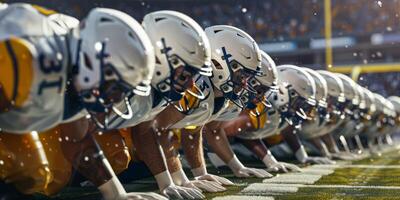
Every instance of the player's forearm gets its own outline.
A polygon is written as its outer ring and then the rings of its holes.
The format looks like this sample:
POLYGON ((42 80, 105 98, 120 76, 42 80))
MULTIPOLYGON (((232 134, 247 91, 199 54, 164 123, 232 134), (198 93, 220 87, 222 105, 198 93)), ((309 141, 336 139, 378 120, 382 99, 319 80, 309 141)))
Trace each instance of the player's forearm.
POLYGON ((227 136, 225 134, 223 129, 218 126, 219 124, 220 126, 220 122, 210 122, 213 123, 211 127, 209 124, 206 128, 204 133, 206 138, 207 142, 214 152, 226 163, 227 163, 234 157, 234 153, 230 146, 227 136))
POLYGON ((132 133, 133 143, 134 147, 139 158, 141 160, 145 163, 153 175, 155 175, 167 170, 165 158, 164 153, 161 147, 157 142, 156 137, 151 131, 150 122, 145 122, 136 126, 131 129, 132 133))
POLYGON ((300 140, 298 136, 295 132, 295 130, 292 126, 288 126, 288 127, 281 131, 281 133, 287 143, 293 152, 296 152, 302 145, 300 140))
POLYGON ((240 143, 241 143, 247 148, 251 151, 261 160, 268 154, 268 149, 260 139, 253 140, 239 139, 240 143))
POLYGON ((156 136, 163 150, 166 160, 169 172, 172 173, 179 171, 182 168, 178 153, 177 152, 176 145, 179 143, 178 138, 175 134, 171 135, 172 131, 164 131, 162 132, 156 136))
POLYGON ((325 135, 320 138, 324 141, 328 148, 331 153, 335 153, 339 152, 339 149, 334 138, 333 137, 331 133, 329 133, 325 135))
MULTIPOLYGON (((112 179, 115 175, 111 168, 109 164, 95 140, 91 133, 88 133, 84 136, 73 128, 70 123, 61 125, 61 136, 62 140, 61 145, 62 150, 65 157, 73 166, 79 172, 94 184, 97 186, 100 186, 112 179)), ((74 127, 80 127, 85 130, 84 125, 82 128, 83 123, 81 120, 81 124, 74 127)))
POLYGON ((202 127, 196 127, 198 128, 192 130, 182 129, 181 143, 184 151, 185 157, 189 164, 191 168, 192 169, 196 169, 205 165, 203 150, 202 137, 202 127))
POLYGON ((221 128, 222 126, 224 130, 226 136, 231 137, 236 136, 246 131, 254 131, 255 129, 252 124, 250 120, 247 112, 243 112, 245 113, 242 113, 235 119, 231 121, 222 122, 221 128))

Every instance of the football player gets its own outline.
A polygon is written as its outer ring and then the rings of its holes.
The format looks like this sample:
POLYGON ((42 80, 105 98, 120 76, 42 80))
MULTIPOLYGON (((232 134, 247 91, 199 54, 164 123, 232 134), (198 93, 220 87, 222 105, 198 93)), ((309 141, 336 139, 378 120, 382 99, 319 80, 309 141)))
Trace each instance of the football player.
POLYGON ((179 106, 178 101, 183 98, 184 93, 189 89, 194 101, 197 101, 205 99, 204 89, 197 87, 194 83, 194 78, 202 79, 212 75, 210 46, 209 41, 201 27, 191 18, 181 13, 173 11, 159 11, 150 13, 145 16, 142 24, 145 30, 148 34, 155 48, 156 67, 154 75, 151 82, 152 88, 151 95, 147 98, 139 98, 131 99, 132 110, 135 113, 133 118, 129 120, 116 119, 111 125, 118 128, 127 128, 122 135, 131 143, 126 145, 131 147, 137 156, 137 159, 144 161, 156 179, 160 190, 163 195, 173 198, 185 198, 192 199, 204 198, 199 189, 192 184, 175 184, 168 169, 173 171, 173 169, 165 166, 168 161, 169 152, 161 150, 157 140, 162 135, 161 133, 180 120, 190 114, 190 111, 179 106))
MULTIPOLYGON (((98 188, 105 199, 132 199, 147 198, 151 199, 164 198, 155 194, 141 194, 127 193, 118 180, 103 155, 90 135, 87 136, 88 120, 80 117, 85 113, 84 108, 90 112, 112 112, 119 113, 121 117, 127 117, 116 108, 117 103, 124 100, 120 98, 133 91, 141 94, 153 72, 154 66, 154 56, 149 56, 153 51, 150 41, 141 27, 134 19, 123 13, 115 10, 98 8, 92 10, 80 25, 71 29, 66 28, 65 24, 57 23, 49 19, 47 10, 26 4, 12 4, 2 10, 0 35, 2 56, 2 66, 6 66, 1 73, 1 103, 0 126, 2 130, 1 136, 12 135, 18 137, 23 141, 30 133, 45 131, 61 123, 61 144, 64 156, 98 188), (84 143, 90 148, 81 148, 84 143)), ((49 173, 44 169, 41 174, 49 173)), ((11 142, 19 139, 10 139, 11 142)))

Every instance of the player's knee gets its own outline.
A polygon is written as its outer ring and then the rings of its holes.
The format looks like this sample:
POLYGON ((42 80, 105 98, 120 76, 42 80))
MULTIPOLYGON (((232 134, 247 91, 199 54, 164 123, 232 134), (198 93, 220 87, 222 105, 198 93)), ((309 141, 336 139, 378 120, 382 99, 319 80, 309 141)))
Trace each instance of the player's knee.
POLYGON ((20 135, 16 135, 2 132, 0 136, 1 139, 0 146, 1 151, 0 156, 0 160, 2 163, 0 166, 0 176, 5 182, 12 183, 21 193, 28 194, 32 194, 36 192, 39 192, 46 188, 52 177, 45 154, 37 133, 32 133, 20 135))

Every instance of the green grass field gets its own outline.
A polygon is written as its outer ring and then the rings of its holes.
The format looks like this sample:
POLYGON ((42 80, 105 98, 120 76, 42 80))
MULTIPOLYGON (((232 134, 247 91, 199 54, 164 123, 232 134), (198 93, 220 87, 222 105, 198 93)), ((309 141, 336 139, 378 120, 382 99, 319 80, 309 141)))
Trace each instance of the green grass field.
MULTIPOLYGON (((393 150, 378 157, 369 157, 365 159, 351 163, 335 168, 329 166, 325 169, 331 169, 335 171, 328 175, 322 175, 317 181, 312 184, 296 184, 283 182, 275 183, 262 183, 263 179, 251 178, 239 179, 234 177, 227 169, 217 170, 210 167, 210 172, 221 175, 233 181, 237 185, 229 187, 227 191, 219 193, 206 193, 207 200, 217 197, 230 200, 243 199, 247 200, 265 197, 266 200, 269 197, 279 200, 306 199, 326 200, 333 199, 400 199, 400 152, 397 150, 393 150), (257 190, 250 192, 244 189, 250 188, 257 184, 257 190), (290 192, 286 192, 290 189, 294 190, 290 192)), ((95 188, 85 188, 69 187, 64 189, 62 193, 50 199, 87 199, 99 199, 100 195, 95 188)), ((157 192, 157 186, 153 178, 149 178, 124 185, 128 191, 136 191, 140 192, 147 191, 152 191, 157 192)), ((250 165, 253 167, 263 167, 260 163, 253 161, 250 165)), ((49 199, 42 196, 36 196, 35 199, 49 199)), ((285 176, 280 175, 278 179, 285 176)), ((299 177, 301 180, 302 174, 299 177)))

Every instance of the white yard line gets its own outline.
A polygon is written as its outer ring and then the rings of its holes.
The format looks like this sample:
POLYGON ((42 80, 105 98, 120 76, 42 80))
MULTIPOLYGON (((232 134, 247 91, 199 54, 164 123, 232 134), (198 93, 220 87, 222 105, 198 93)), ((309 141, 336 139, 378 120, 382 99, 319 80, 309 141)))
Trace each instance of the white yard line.
POLYGON ((247 195, 275 195, 291 193, 296 193, 301 188, 314 188, 319 189, 317 188, 338 189, 352 189, 352 190, 356 189, 389 190, 400 190, 400 186, 361 186, 339 185, 312 185, 296 184, 274 183, 255 183, 250 185, 241 191, 240 194, 247 195))
POLYGON ((310 185, 292 184, 275 184, 263 183, 259 183, 264 185, 264 187, 275 187, 279 186, 284 187, 289 187, 308 188, 335 188, 342 189, 340 188, 347 189, 374 189, 393 190, 400 190, 400 186, 360 186, 342 185, 310 185))
POLYGON ((228 195, 230 196, 226 196, 216 197, 212 199, 215 200, 274 200, 274 198, 273 197, 263 196, 248 196, 232 195, 228 195))
POLYGON ((400 169, 400 165, 350 165, 352 164, 337 165, 333 164, 335 165, 315 165, 309 168, 327 169, 347 168, 357 168, 374 169, 400 169))

